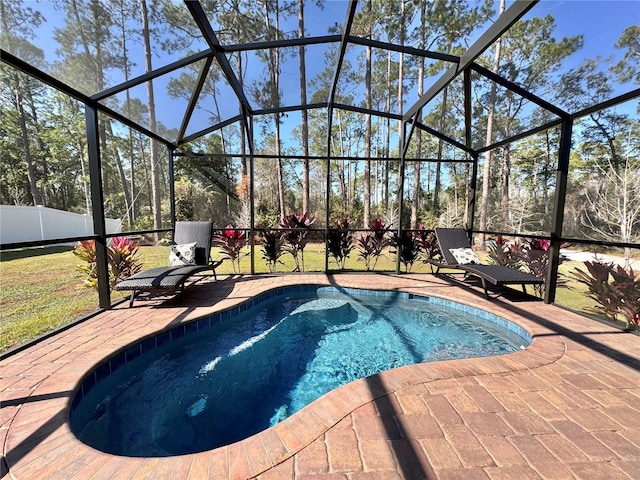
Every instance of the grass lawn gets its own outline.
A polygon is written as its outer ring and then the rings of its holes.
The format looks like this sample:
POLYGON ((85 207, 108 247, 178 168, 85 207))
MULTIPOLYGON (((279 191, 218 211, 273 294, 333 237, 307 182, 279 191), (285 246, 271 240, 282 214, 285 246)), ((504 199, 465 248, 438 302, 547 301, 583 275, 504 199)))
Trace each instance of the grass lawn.
MULTIPOLYGON (((0 313, 2 320, 0 327, 0 352, 6 350, 70 322, 97 309, 99 297, 94 289, 83 286, 84 275, 76 270, 81 261, 73 255, 71 247, 48 247, 15 251, 2 252, 0 259, 0 313)), ((581 285, 576 285, 577 291, 564 287, 558 289, 557 303, 583 312, 594 303, 580 292, 586 291, 581 285)), ((170 247, 162 246, 142 246, 139 250, 144 269, 166 265, 170 247)), ((305 250, 305 272, 323 272, 325 267, 324 244, 309 244, 305 250)), ((395 272, 395 256, 388 253, 382 255, 377 262, 376 271, 395 272)), ((346 264, 345 271, 363 271, 365 267, 354 249, 346 264)), ((295 266, 292 255, 286 254, 281 257, 282 264, 277 264, 277 272, 292 272, 295 266)), ((255 254, 255 273, 264 273, 269 271, 259 246, 255 254)), ((234 273, 231 262, 227 259, 215 272, 225 275, 234 273)), ((412 268, 412 273, 430 273, 430 267, 418 261, 412 268)), ((248 255, 241 259, 240 272, 246 274, 250 272, 250 259, 248 255)), ((567 262, 559 267, 562 274, 582 264, 578 262, 567 262)), ((128 292, 113 292, 112 300, 126 297, 128 292)), ((329 270, 337 270, 336 262, 329 258, 329 270)), ((211 253, 214 258, 220 257, 215 247, 211 253)))

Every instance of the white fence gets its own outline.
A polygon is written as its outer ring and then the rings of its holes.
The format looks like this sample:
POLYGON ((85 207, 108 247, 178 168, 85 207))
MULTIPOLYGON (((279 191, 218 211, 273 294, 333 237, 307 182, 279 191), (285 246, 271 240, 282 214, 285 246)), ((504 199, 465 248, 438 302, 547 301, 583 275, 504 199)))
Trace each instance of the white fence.
MULTIPOLYGON (((4 244, 73 237, 80 237, 94 234, 92 216, 63 211, 40 206, 34 207, 24 206, 0 205, 0 244, 4 244)), ((121 232, 121 219, 105 219, 106 229, 108 234, 121 232)))

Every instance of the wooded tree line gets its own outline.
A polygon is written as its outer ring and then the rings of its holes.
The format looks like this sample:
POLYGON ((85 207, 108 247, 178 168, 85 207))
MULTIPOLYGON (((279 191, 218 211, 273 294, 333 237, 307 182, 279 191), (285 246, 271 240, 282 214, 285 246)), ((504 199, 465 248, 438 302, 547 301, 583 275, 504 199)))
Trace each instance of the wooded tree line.
MULTIPOLYGON (((330 136, 326 108, 254 116, 254 195, 257 227, 275 225, 287 214, 306 210, 318 218, 317 227, 324 225, 328 163, 331 222, 348 216, 354 226, 365 227, 376 218, 406 226, 469 225, 470 157, 443 140, 416 129, 408 149, 404 183, 404 217, 398 220, 398 160, 402 125, 397 120, 340 108, 339 104, 400 114, 425 92, 425 80, 436 77, 450 64, 421 56, 350 44, 338 80, 330 136), (304 158, 309 155, 324 158, 330 155, 331 161, 304 158)), ((40 205, 80 212, 91 211, 83 104, 3 64, 1 70, 0 200, 3 204, 40 205)), ((132 78, 134 44, 144 45, 144 71, 159 67, 158 52, 188 54, 200 33, 184 5, 170 1, 68 0, 55 5, 66 20, 54 29, 58 57, 44 70, 64 78, 76 89, 93 95, 109 86, 106 72, 117 72, 124 82, 132 78)), ((589 114, 575 124, 564 235, 637 242, 640 223, 640 168, 638 110, 628 114, 614 108, 589 114)), ((573 69, 564 68, 564 61, 583 47, 583 37, 554 38, 555 19, 550 16, 520 20, 477 61, 482 67, 543 97, 554 97, 571 113, 611 98, 615 82, 640 84, 640 26, 628 28, 611 48, 621 49, 625 56, 617 64, 602 58, 589 58, 573 69)), ((559 141, 558 129, 552 129, 486 152, 481 158, 475 228, 537 233, 549 233, 559 141)), ((236 122, 182 146, 175 160, 177 217, 182 218, 211 218, 221 225, 248 226, 249 175, 248 144, 243 122, 236 122)), ((161 228, 169 222, 169 169, 167 147, 101 113, 99 127, 106 216, 123 219, 127 230, 161 228)), ((495 12, 492 1, 453 0, 434 2, 364 0, 355 18, 351 35, 455 55, 465 52, 468 33, 504 9, 504 0, 495 12)), ((339 44, 328 44, 324 58, 308 58, 309 47, 272 48, 253 53, 239 48, 227 57, 251 105, 273 110, 283 106, 285 91, 299 90, 299 104, 326 102, 333 84, 339 44), (296 64, 298 84, 294 86, 282 70, 296 64), (262 74, 255 75, 256 59, 263 65, 262 74)), ((304 36, 306 21, 304 0, 230 0, 201 2, 224 45, 304 36)), ((552 114, 482 75, 472 73, 473 147, 480 148, 555 119, 552 114)), ((166 138, 177 138, 177 131, 158 120, 164 98, 189 102, 204 61, 183 68, 161 91, 155 81, 103 100, 104 104, 166 138)), ((27 61, 44 66, 45 54, 37 42, 39 28, 47 21, 35 3, 5 0, 0 3, 2 47, 27 61)), ((458 78, 425 107, 421 117, 424 124, 464 144, 463 85, 458 78)), ((207 125, 187 128, 188 135, 241 113, 241 105, 229 112, 226 78, 215 62, 206 77, 195 110, 207 125)))

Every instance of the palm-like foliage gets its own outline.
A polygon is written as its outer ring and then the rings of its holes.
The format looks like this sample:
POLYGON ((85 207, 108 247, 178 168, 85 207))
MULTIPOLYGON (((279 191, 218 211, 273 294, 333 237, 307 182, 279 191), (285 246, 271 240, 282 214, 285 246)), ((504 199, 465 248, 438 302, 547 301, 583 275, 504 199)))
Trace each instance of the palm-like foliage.
POLYGON ((416 235, 412 232, 403 230, 400 236, 395 232, 393 236, 392 245, 397 249, 391 253, 400 255, 400 262, 405 266, 405 270, 408 274, 411 270, 413 263, 417 260, 421 253, 421 249, 418 242, 416 242, 416 235))
POLYGON ((234 273, 240 273, 240 261, 242 257, 247 255, 248 251, 243 254, 242 249, 248 244, 248 238, 245 230, 234 229, 233 225, 229 224, 220 233, 213 236, 213 243, 221 250, 223 258, 228 258, 232 263, 234 273))
POLYGON ((369 226, 372 231, 364 233, 357 239, 357 245, 360 258, 364 259, 366 270, 374 270, 378 259, 384 249, 392 244, 388 236, 389 228, 384 224, 382 220, 378 218, 375 221, 371 222, 369 226))
POLYGON ((518 268, 520 260, 517 254, 517 245, 508 241, 507 239, 501 236, 497 236, 495 240, 488 243, 487 248, 489 261, 494 264, 507 266, 515 268, 518 268))
POLYGON ((349 223, 348 219, 344 219, 336 223, 335 228, 329 229, 326 243, 328 251, 333 257, 337 264, 340 270, 344 270, 346 260, 354 248, 351 235, 349 231, 349 223))
POLYGON ((587 272, 577 267, 570 274, 579 282, 587 286, 588 290, 588 296, 598 304, 590 309, 603 315, 609 320, 615 323, 618 316, 623 318, 628 328, 640 329, 640 275, 634 272, 632 268, 625 270, 622 266, 611 263, 603 263, 597 260, 592 262, 584 262, 587 272))
POLYGON ((435 233, 433 231, 427 230, 425 226, 421 224, 419 227, 419 231, 414 232, 414 241, 422 254, 423 258, 423 262, 428 263, 429 260, 441 260, 442 256, 435 233))
POLYGON ((262 257, 266 262, 271 273, 276 272, 278 263, 283 264, 279 259, 284 253, 282 238, 278 232, 270 230, 263 233, 262 238, 262 257))
MULTIPOLYGON (((499 235, 494 242, 490 243, 488 247, 489 259, 492 263, 521 269, 529 272, 539 278, 546 278, 549 265, 550 242, 545 239, 528 239, 522 238, 518 239, 514 242, 510 242, 499 235)), ((534 288, 537 294, 542 296, 544 292, 544 285, 535 285, 534 288)), ((566 259, 561 254, 558 261, 561 263, 566 259)))
POLYGON ((308 216, 307 212, 302 212, 298 215, 292 214, 285 216, 280 226, 291 230, 283 233, 282 238, 285 244, 284 249, 293 256, 296 266, 294 271, 304 271, 304 250, 309 240, 309 227, 317 220, 308 216))
MULTIPOLYGON (((107 248, 107 255, 109 274, 109 286, 112 291, 116 284, 125 279, 140 271, 142 267, 142 263, 138 256, 139 244, 126 237, 114 237, 111 243, 107 248)), ((92 240, 79 242, 73 251, 74 255, 85 262, 77 267, 78 271, 88 275, 84 282, 85 287, 98 288, 98 284, 96 254, 95 242, 92 240)))

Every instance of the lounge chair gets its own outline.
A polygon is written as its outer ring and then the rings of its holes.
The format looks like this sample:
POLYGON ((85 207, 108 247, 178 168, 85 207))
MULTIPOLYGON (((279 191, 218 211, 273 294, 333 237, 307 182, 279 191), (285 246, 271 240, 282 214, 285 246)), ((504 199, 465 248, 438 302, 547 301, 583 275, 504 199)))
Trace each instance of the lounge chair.
POLYGON ((217 280, 215 269, 221 264, 223 260, 211 261, 210 256, 212 233, 212 222, 176 222, 174 230, 174 238, 170 256, 170 266, 153 268, 137 273, 117 284, 114 290, 121 291, 131 291, 129 306, 132 307, 137 292, 144 291, 179 290, 181 300, 182 295, 187 279, 196 274, 208 270, 212 270, 214 278, 217 280))
POLYGON ((544 279, 539 278, 532 274, 515 268, 499 265, 487 265, 481 264, 471 249, 471 243, 465 230, 461 228, 436 228, 435 233, 443 260, 428 260, 435 267, 438 274, 440 268, 446 268, 461 270, 465 273, 465 277, 472 276, 480 279, 486 296, 488 299, 487 282, 497 286, 520 284, 526 295, 526 285, 537 285, 544 284, 544 279))

